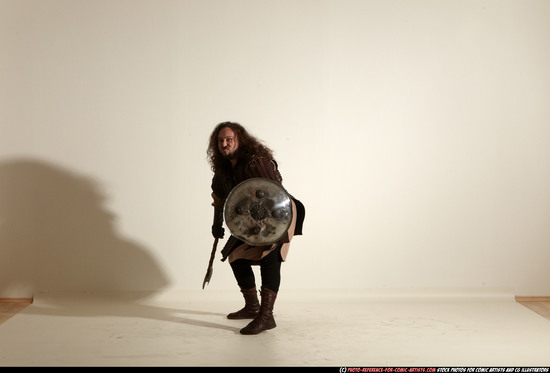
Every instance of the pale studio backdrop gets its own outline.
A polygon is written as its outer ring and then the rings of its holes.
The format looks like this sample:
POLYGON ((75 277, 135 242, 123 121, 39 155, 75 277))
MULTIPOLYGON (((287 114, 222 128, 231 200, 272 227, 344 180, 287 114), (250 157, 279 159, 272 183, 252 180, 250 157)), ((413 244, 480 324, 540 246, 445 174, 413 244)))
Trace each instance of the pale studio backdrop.
MULTIPOLYGON (((200 290, 212 247, 211 173, 205 154, 209 133, 219 121, 238 121, 274 149, 287 189, 307 206, 304 235, 295 239, 283 271, 282 289, 476 289, 509 288, 517 295, 550 295, 550 22, 550 2, 545 0, 399 1, 379 0, 0 0, 0 297, 25 297, 42 290, 200 290)), ((216 260, 209 289, 237 289, 228 264, 216 260)))

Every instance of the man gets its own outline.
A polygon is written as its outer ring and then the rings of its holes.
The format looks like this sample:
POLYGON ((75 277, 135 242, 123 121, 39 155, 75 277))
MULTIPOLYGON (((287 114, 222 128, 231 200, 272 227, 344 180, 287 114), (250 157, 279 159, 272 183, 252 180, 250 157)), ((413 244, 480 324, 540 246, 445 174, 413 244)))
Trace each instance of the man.
MULTIPOLYGON (((286 258, 293 235, 301 235, 305 211, 303 204, 291 196, 293 211, 293 220, 287 234, 275 244, 264 246, 252 246, 231 235, 222 251, 222 262, 229 258, 229 262, 245 301, 245 305, 241 310, 226 315, 230 319, 253 319, 246 327, 240 330, 240 334, 256 334, 277 327, 272 312, 281 281, 281 264, 286 258), (262 303, 258 301, 256 283, 252 265, 259 265, 262 284, 260 294, 262 303)), ((214 173, 212 181, 212 192, 214 211, 214 219, 212 227, 212 235, 216 238, 224 238, 223 217, 223 209, 225 201, 232 189, 244 180, 257 177, 269 179, 282 185, 282 178, 271 150, 249 133, 240 124, 232 122, 224 122, 217 125, 211 135, 207 152, 209 162, 214 173)))

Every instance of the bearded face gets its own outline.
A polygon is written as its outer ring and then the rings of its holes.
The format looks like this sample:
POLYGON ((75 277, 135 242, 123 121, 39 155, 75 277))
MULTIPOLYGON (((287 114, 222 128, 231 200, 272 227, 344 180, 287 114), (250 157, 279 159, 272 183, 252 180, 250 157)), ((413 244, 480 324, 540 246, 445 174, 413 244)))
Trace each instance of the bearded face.
POLYGON ((218 148, 223 157, 229 160, 236 158, 238 147, 238 139, 236 135, 232 129, 228 127, 224 127, 219 131, 218 136, 218 148))

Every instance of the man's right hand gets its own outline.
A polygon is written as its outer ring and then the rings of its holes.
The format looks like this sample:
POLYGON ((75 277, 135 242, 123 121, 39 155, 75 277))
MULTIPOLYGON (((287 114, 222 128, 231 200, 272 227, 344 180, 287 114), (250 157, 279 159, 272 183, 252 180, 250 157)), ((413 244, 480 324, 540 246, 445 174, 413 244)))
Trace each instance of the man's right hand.
POLYGON ((214 238, 216 238, 223 239, 224 237, 225 230, 224 229, 221 225, 212 225, 212 234, 214 238))

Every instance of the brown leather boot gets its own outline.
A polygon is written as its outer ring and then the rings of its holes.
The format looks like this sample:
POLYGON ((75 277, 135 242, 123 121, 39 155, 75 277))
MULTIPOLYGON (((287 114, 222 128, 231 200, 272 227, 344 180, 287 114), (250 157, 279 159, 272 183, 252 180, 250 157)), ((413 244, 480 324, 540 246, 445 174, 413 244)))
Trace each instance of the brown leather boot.
POLYGON ((261 294, 261 304, 259 312, 257 316, 247 326, 240 330, 241 334, 249 335, 253 335, 258 334, 263 331, 275 328, 276 324, 272 313, 277 294, 277 293, 266 288, 262 287, 261 294))
POLYGON ((243 295, 245 300, 245 306, 240 310, 236 312, 231 313, 227 315, 227 319, 254 319, 257 315, 260 308, 260 304, 257 295, 257 291, 256 287, 249 289, 240 289, 243 295))

